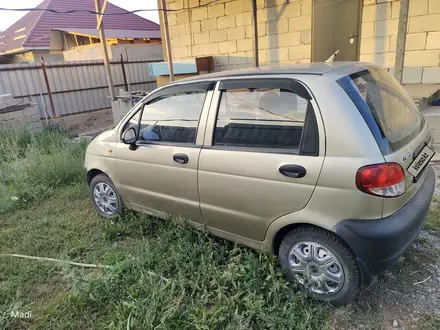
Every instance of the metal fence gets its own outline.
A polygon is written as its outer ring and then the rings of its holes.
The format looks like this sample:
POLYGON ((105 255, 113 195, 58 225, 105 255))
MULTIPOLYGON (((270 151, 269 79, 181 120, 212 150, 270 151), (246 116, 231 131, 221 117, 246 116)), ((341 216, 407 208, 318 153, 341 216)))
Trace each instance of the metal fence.
MULTIPOLYGON (((16 64, 0 65, 0 94, 12 94, 14 98, 36 104, 40 114, 41 118, 51 117, 58 117, 85 112, 110 108, 111 106, 103 61, 75 61, 73 62, 57 62, 37 64, 16 64)), ((115 87, 115 93, 118 94, 119 89, 134 91, 141 90, 150 91, 157 87, 149 63, 161 61, 163 58, 152 57, 148 58, 132 59, 128 61, 111 61, 111 70, 115 87)))

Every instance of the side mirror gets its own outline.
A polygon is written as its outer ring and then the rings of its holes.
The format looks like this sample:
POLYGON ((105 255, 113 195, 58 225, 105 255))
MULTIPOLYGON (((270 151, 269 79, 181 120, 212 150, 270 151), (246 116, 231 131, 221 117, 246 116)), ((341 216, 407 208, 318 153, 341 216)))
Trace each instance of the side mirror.
POLYGON ((137 136, 135 128, 132 127, 128 129, 122 134, 122 141, 124 144, 133 145, 134 145, 137 140, 137 136))

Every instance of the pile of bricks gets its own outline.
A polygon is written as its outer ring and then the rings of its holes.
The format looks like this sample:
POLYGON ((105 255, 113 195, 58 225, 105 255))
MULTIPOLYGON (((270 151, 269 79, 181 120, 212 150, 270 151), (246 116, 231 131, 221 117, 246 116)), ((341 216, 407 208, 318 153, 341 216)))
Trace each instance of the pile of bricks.
POLYGON ((33 131, 37 130, 41 127, 40 116, 36 107, 28 103, 20 103, 10 94, 6 94, 4 95, 0 95, 0 129, 9 129, 14 130, 25 129, 29 129, 33 131))

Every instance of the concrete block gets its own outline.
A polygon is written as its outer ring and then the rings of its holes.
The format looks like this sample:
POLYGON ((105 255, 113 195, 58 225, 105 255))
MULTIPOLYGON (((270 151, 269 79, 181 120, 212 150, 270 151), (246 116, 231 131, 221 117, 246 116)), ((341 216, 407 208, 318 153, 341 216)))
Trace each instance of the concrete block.
POLYGON ((440 13, 440 1, 436 0, 429 0, 429 6, 428 8, 429 14, 438 13, 440 13))
POLYGON ((288 61, 289 59, 289 49, 288 47, 285 47, 281 48, 276 48, 268 49, 267 52, 267 62, 273 62, 288 61))
POLYGON ((183 35, 179 37, 178 38, 178 45, 181 46, 188 46, 192 44, 191 34, 185 34, 187 35, 183 35))
POLYGON ((440 30, 440 14, 432 14, 434 15, 429 15, 410 17, 409 20, 409 33, 423 32, 427 32, 436 31, 440 30))
POLYGON ((251 51, 253 48, 253 39, 244 39, 237 42, 237 51, 251 51))
POLYGON ((371 6, 365 6, 362 11, 362 22, 367 22, 385 20, 391 19, 392 9, 392 3, 390 2, 386 2, 388 3, 383 3, 371 6))
POLYGON ((176 14, 177 18, 177 24, 180 25, 185 23, 189 23, 189 15, 188 11, 181 11, 183 12, 179 12, 176 14))
POLYGON ((383 36, 388 36, 397 35, 398 22, 398 18, 393 20, 377 21, 373 24, 375 24, 374 32, 374 36, 378 37, 383 36))
POLYGON ((417 0, 415 1, 413 0, 409 2, 409 16, 415 16, 424 15, 428 14, 428 0, 417 0))
MULTIPOLYGON (((205 7, 201 7, 192 9, 191 14, 191 20, 194 21, 200 20, 200 21, 208 18, 208 11, 206 5, 205 7)), ((186 11, 183 12, 186 13, 186 11)))
POLYGON ((364 54, 383 53, 389 52, 390 48, 390 37, 378 37, 374 38, 365 38, 361 39, 360 52, 360 54, 364 54))
POLYGON ((225 56, 214 56, 214 62, 215 66, 221 66, 228 65, 229 63, 229 56, 227 55, 225 56))
POLYGON ((264 9, 258 9, 257 14, 257 18, 258 22, 261 22, 274 21, 278 19, 277 11, 276 7, 270 7, 272 8, 264 9))
POLYGON ((240 13, 236 15, 236 26, 252 25, 252 16, 251 12, 247 12, 245 13, 240 13))
POLYGON ((242 13, 244 10, 243 1, 241 0, 235 0, 237 1, 227 2, 225 5, 225 13, 226 15, 242 13))
POLYGON ((398 19, 400 14, 400 1, 394 1, 396 2, 392 2, 392 9, 391 18, 394 19, 398 19))
POLYGON ((231 53, 229 56, 229 64, 233 64, 231 65, 238 64, 242 64, 249 63, 252 61, 252 57, 247 57, 247 56, 246 52, 238 52, 234 53, 231 53))
MULTIPOLYGON (((406 40, 405 49, 408 50, 424 50, 426 47, 426 33, 414 33, 412 34, 407 34, 406 36, 406 40)), ((395 51, 396 49, 397 36, 391 36, 390 47, 390 51, 395 51)))
POLYGON ((194 43, 197 44, 205 44, 210 42, 210 39, 209 32, 202 32, 200 33, 195 33, 194 36, 194 43))
POLYGON ((191 27, 192 33, 196 33, 201 32, 201 21, 194 21, 192 22, 191 23, 191 27))
POLYGON ((278 35, 278 43, 277 43, 279 47, 283 47, 299 45, 301 44, 301 32, 305 32, 303 31, 299 32, 291 32, 283 34, 278 35))
POLYGON ((219 42, 219 53, 222 54, 236 53, 237 51, 237 44, 236 40, 230 40, 232 41, 219 42))
POLYGON ((214 43, 203 44, 202 47, 203 47, 203 51, 204 55, 217 55, 219 52, 219 43, 214 42, 214 43))
POLYGON ((176 25, 177 25, 177 14, 175 13, 168 13, 168 20, 169 26, 176 25))
POLYGON ((277 7, 277 12, 283 13, 282 14, 280 18, 287 18, 298 17, 302 15, 301 12, 301 3, 299 2, 291 2, 286 5, 282 5, 277 7))
POLYGON ((298 31, 309 30, 312 28, 312 16, 310 15, 304 15, 306 16, 295 17, 289 18, 289 31, 292 32, 298 31))
POLYGON ((403 71, 402 83, 405 84, 418 84, 422 82, 422 75, 423 69, 421 68, 404 68, 403 71))
POLYGON ((219 3, 221 4, 212 4, 209 6, 208 7, 208 12, 207 14, 208 18, 214 18, 225 15, 225 4, 223 3, 219 3))
POLYGON ((426 49, 440 49, 440 31, 436 32, 429 32, 427 36, 426 49))
POLYGON ((236 25, 236 15, 227 15, 229 16, 218 17, 217 21, 219 30, 220 29, 225 28, 235 27, 236 25))
POLYGON ((278 40, 275 38, 273 38, 270 42, 270 40, 269 36, 261 36, 263 37, 259 37, 259 49, 267 49, 269 48, 278 46, 278 40), (272 45, 270 46, 268 45, 272 45))
POLYGON ((202 45, 193 45, 192 48, 192 55, 195 56, 202 56, 203 54, 203 49, 202 45))
POLYGON ((210 42, 216 42, 225 41, 227 40, 226 35, 226 29, 222 29, 218 30, 210 31, 210 42))
POLYGON ((376 0, 363 0, 363 4, 364 6, 376 4, 376 0))
POLYGON ((215 30, 219 29, 218 28, 217 23, 217 18, 213 18, 209 19, 203 20, 201 22, 201 31, 204 32, 215 30))
POLYGON ((269 35, 277 34, 286 33, 289 31, 289 23, 288 19, 279 19, 281 20, 274 21, 270 21, 265 23, 266 25, 266 34, 269 35))
POLYGON ((305 0, 301 1, 301 15, 308 15, 312 14, 312 0, 305 0))
POLYGON ((182 59, 189 56, 188 46, 183 46, 179 47, 174 47, 173 50, 173 56, 177 58, 182 59))
POLYGON ((311 44, 311 30, 303 30, 305 31, 300 31, 300 40, 301 44, 311 44))
POLYGON ((361 26, 361 38, 372 38, 374 35, 374 22, 363 22, 361 26))
POLYGON ((405 67, 436 67, 440 65, 440 50, 426 50, 424 51, 409 51, 405 52, 405 58, 404 63, 405 67))
POLYGON ((227 40, 234 40, 241 39, 245 39, 246 35, 246 30, 244 26, 242 26, 238 27, 228 28, 226 32, 227 34, 227 40))
POLYGON ((10 120, 19 118, 23 118, 24 116, 23 112, 22 110, 18 110, 18 111, 9 112, 8 115, 8 120, 10 120))
POLYGON ((440 84, 440 68, 438 67, 434 67, 432 68, 424 68, 423 70, 423 74, 422 83, 425 84, 440 84))
POLYGON ((311 45, 297 45, 299 46, 295 46, 289 47, 289 60, 306 59, 312 58, 311 57, 311 45))
POLYGON ((394 67, 395 57, 395 53, 393 52, 387 52, 389 53, 371 54, 361 54, 360 56, 360 60, 361 62, 365 62, 374 63, 383 67, 388 68, 394 67))
POLYGON ((259 50, 259 59, 260 63, 267 63, 267 51, 265 50, 259 50))

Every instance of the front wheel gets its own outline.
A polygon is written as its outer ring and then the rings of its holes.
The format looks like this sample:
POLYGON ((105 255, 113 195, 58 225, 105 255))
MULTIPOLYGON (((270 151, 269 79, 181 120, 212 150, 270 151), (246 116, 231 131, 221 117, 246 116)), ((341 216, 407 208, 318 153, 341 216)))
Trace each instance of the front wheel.
POLYGON ((360 288, 360 274, 355 255, 347 245, 338 237, 333 233, 317 227, 299 227, 291 231, 283 240, 280 246, 279 253, 280 264, 290 281, 298 283, 313 297, 321 301, 328 302, 336 306, 343 305, 356 298, 360 288))
POLYGON ((124 208, 123 201, 109 177, 104 174, 99 174, 94 177, 91 181, 89 187, 89 193, 91 197, 93 205, 100 215, 105 218, 110 219, 115 219, 122 215, 124 208))

